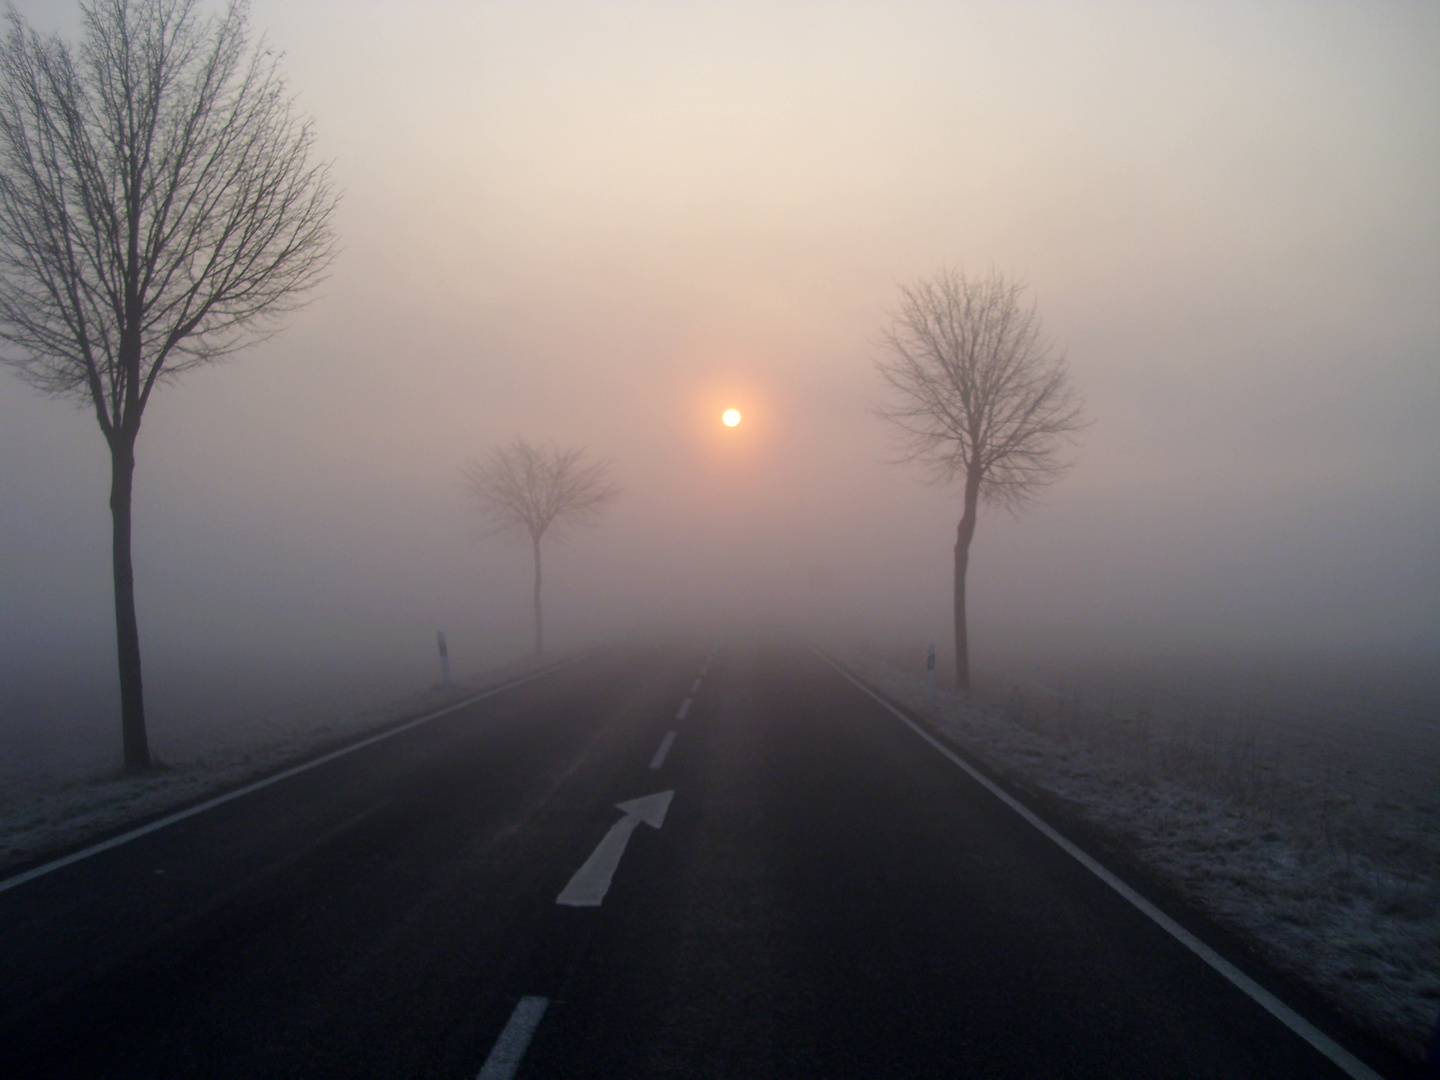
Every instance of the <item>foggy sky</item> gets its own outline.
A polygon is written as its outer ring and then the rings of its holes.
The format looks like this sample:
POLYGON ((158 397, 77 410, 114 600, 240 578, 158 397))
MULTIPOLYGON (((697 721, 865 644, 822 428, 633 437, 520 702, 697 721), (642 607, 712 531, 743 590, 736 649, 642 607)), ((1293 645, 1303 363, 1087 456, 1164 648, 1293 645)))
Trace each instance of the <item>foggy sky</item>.
MULTIPOLYGON (((627 489, 601 525, 548 549, 547 595, 554 639, 563 644, 689 619, 826 620, 945 642, 957 498, 888 463, 872 361, 899 285, 947 265, 1023 277, 1093 416, 1072 474, 1021 516, 983 511, 971 563, 972 632, 978 657, 1066 648, 1433 651, 1440 611, 1440 12, 1424 4, 472 3, 256 0, 251 25, 285 53, 284 68, 345 196, 337 220, 343 251, 316 299, 278 338, 157 392, 138 443, 135 527, 140 628, 147 659, 432 651, 434 629, 447 628, 462 661, 528 635, 528 549, 483 539, 460 486, 460 465, 514 435, 591 446, 627 489), (732 404, 746 417, 732 433, 718 419, 732 404)), ((106 448, 92 415, 39 395, 5 372, 0 390, 0 672, 111 650, 106 448)), ((17 4, 40 28, 74 28, 70 4, 17 4)))

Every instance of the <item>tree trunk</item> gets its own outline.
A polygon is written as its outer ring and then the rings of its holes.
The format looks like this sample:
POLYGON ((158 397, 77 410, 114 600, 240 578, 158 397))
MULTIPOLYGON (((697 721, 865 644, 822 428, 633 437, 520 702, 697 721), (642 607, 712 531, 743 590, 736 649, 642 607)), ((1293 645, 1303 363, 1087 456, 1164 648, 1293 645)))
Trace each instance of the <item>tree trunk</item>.
POLYGON ((532 539, 535 572, 534 573, 533 600, 535 636, 535 653, 537 657, 543 655, 543 638, 541 596, 542 575, 540 537, 536 535, 532 539))
POLYGON ((112 476, 110 503, 112 518, 112 553, 118 663, 121 697, 122 738, 125 770, 131 774, 151 768, 145 719, 140 648, 135 604, 131 546, 131 512, 134 464, 134 439, 117 432, 111 442, 112 476))
POLYGON ((968 633, 966 609, 966 583, 969 551, 976 527, 980 479, 979 475, 969 475, 966 480, 962 518, 957 528, 957 537, 954 549, 954 622, 956 685, 958 690, 968 693, 971 687, 968 645, 968 633))

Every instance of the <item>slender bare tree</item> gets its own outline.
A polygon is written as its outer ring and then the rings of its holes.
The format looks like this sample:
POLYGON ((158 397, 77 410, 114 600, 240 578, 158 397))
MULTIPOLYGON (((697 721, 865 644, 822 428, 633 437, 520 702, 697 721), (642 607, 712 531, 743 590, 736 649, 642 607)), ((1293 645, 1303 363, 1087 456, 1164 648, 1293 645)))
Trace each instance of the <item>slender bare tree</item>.
POLYGON ((237 0, 217 16, 201 17, 196 0, 92 0, 81 4, 84 34, 79 45, 34 33, 12 6, 0 55, 0 335, 5 361, 36 388, 93 409, 110 450, 113 573, 125 766, 133 772, 150 766, 131 555, 131 508, 136 440, 151 392, 164 380, 228 354, 274 331, 276 317, 301 305, 303 293, 319 280, 335 249, 331 225, 335 198, 325 165, 308 162, 313 139, 309 121, 296 115, 272 50, 248 41, 246 4, 237 0))
POLYGON ((508 445, 494 447, 486 458, 471 462, 464 470, 467 487, 489 525, 487 532, 518 532, 530 538, 534 562, 533 605, 536 656, 543 655, 542 582, 541 543, 546 534, 571 525, 597 524, 605 508, 621 494, 621 488, 608 478, 608 462, 588 459, 585 448, 560 449, 553 444, 537 445, 519 437, 508 445))
POLYGON ((1043 333, 1035 305, 1023 302, 1024 286, 994 271, 978 279, 944 268, 931 277, 901 288, 901 304, 882 340, 884 356, 875 365, 894 395, 876 411, 900 431, 902 460, 924 463, 938 484, 963 483, 963 509, 954 549, 954 627, 957 688, 969 691, 970 681, 966 596, 968 561, 981 499, 1015 511, 1068 469, 1064 453, 1073 436, 1086 425, 1079 397, 1069 383, 1065 360, 1043 333))

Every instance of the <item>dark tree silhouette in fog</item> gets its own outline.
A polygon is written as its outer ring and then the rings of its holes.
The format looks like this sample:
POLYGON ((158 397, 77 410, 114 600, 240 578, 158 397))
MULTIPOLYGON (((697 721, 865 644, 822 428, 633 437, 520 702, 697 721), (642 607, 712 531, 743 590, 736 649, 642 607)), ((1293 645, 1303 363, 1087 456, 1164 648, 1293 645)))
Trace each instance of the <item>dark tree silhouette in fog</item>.
POLYGON ((530 538, 534 562, 533 605, 536 656, 543 655, 542 582, 541 541, 548 532, 570 525, 597 523, 605 508, 619 496, 622 490, 609 479, 607 462, 588 459, 585 448, 561 449, 552 444, 535 445, 520 437, 510 444, 493 448, 485 459, 473 462, 464 469, 467 486, 492 532, 517 531, 530 538))
POLYGON ((8 347, 3 358, 24 379, 47 394, 74 398, 93 411, 110 449, 113 574, 125 766, 130 772, 150 766, 131 555, 131 510, 135 447, 144 410, 159 383, 232 352, 274 330, 274 318, 299 306, 303 292, 318 281, 334 250, 330 222, 335 201, 324 165, 310 165, 311 125, 296 116, 272 52, 248 42, 246 6, 238 1, 216 16, 200 17, 195 0, 96 0, 81 5, 85 37, 78 46, 34 33, 12 7, 0 56, 0 338, 8 347))
POLYGON ((970 689, 966 588, 969 553, 981 499, 1014 510, 1069 468, 1063 455, 1071 436, 1085 426, 1079 398, 1069 383, 1065 361, 1044 334, 1034 305, 1023 302, 1023 286, 994 271, 981 278, 969 278, 959 271, 943 269, 930 278, 902 287, 901 305, 883 339, 884 356, 876 366, 893 394, 877 411, 901 432, 902 460, 925 463, 936 482, 963 484, 963 509, 954 549, 954 626, 957 687, 970 689))

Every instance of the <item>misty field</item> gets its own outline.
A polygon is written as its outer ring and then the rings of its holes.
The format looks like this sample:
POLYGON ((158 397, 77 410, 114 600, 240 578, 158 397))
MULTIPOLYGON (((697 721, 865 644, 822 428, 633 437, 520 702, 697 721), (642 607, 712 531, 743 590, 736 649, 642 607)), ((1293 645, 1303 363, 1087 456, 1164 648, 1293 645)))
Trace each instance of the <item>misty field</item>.
POLYGON ((1115 836, 1158 875, 1260 948, 1276 966, 1306 981, 1401 1051, 1417 1059, 1440 1004, 1440 665, 1417 661, 1155 662, 1031 671, 1024 678, 990 672, 970 704, 945 691, 929 697, 920 648, 847 648, 843 658, 865 679, 931 719, 953 741, 1022 788, 1039 789, 1063 799, 1077 814, 1115 836))

